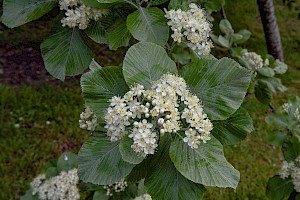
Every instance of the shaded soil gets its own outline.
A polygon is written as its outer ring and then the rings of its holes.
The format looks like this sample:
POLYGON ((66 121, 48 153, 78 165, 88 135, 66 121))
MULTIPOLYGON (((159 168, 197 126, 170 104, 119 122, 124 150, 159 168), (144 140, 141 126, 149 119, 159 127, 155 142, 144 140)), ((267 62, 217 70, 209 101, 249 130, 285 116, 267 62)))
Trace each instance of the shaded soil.
MULTIPOLYGON (((56 84, 60 84, 62 82, 58 80, 50 75, 45 68, 38 45, 34 44, 29 44, 19 43, 21 44, 14 45, 4 44, 0 45, 0 84, 3 83, 13 85, 28 85, 39 82, 44 82, 56 84)), ((113 65, 117 65, 121 62, 123 58, 126 50, 122 48, 115 52, 114 51, 110 51, 106 45, 101 45, 93 44, 92 47, 94 49, 95 57, 98 63, 102 66, 113 65)), ((66 82, 74 81, 78 82, 81 76, 81 75, 71 77, 66 77, 66 82)))
POLYGON ((9 46, 8 44, 0 46, 0 82, 3 83, 16 85, 14 84, 29 84, 35 81, 42 80, 48 82, 52 81, 56 81, 46 70, 44 66, 40 51, 29 46, 28 45, 20 44, 16 46, 9 46))

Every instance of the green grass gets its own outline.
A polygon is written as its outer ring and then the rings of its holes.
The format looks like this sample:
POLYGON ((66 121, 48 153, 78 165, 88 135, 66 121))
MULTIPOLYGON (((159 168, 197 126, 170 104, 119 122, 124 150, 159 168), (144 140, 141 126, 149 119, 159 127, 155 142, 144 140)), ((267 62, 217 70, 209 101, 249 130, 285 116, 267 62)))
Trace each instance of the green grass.
POLYGON ((83 102, 78 82, 75 86, 68 87, 56 86, 42 86, 22 87, 0 86, 0 150, 0 172, 1 176, 0 191, 0 200, 18 199, 19 195, 24 193, 27 189, 33 177, 37 175, 42 169, 45 163, 50 159, 56 157, 62 152, 68 150, 77 151, 86 137, 89 133, 78 128, 78 117, 83 108, 83 102), (20 128, 15 128, 16 124, 20 124, 20 128), (48 126, 45 121, 51 121, 48 126))
MULTIPOLYGON (((27 190, 33 177, 40 173, 45 163, 50 159, 56 157, 63 151, 70 150, 76 152, 89 133, 78 128, 78 117, 83 108, 83 101, 78 81, 74 84, 63 83, 56 85, 39 85, 11 87, 13 86, 0 85, 0 173, 1 180, 0 185, 0 200, 16 199, 27 190), (46 121, 51 121, 50 125, 46 125, 46 121), (20 124, 20 128, 15 128, 16 124, 20 124)), ((263 121, 268 111, 268 107, 259 103, 254 97, 249 95, 243 105, 249 112, 253 118, 255 129, 241 144, 225 147, 226 158, 241 172, 241 182, 236 190, 231 189, 209 188, 204 198, 210 200, 255 199, 266 199, 265 189, 268 179, 279 171, 282 157, 280 149, 267 144, 264 139, 270 130, 263 121)), ((289 89, 286 93, 275 96, 273 104, 275 108, 292 95, 300 95, 300 73, 299 69, 300 63, 300 22, 297 18, 297 14, 275 1, 276 5, 276 12, 283 44, 285 59, 290 68, 287 74, 281 77, 284 83, 289 89)), ((237 1, 231 0, 226 0, 226 13, 228 18, 232 23, 235 30, 248 29, 253 33, 251 39, 243 46, 251 50, 262 54, 267 52, 261 23, 255 1, 241 0, 237 1)), ((115 59, 104 57, 108 55, 98 51, 98 59, 104 63, 115 63, 115 59)), ((6 33, 5 37, 13 37, 6 33)), ((121 51, 118 55, 124 55, 121 51)), ((18 38, 22 36, 13 36, 18 38)))

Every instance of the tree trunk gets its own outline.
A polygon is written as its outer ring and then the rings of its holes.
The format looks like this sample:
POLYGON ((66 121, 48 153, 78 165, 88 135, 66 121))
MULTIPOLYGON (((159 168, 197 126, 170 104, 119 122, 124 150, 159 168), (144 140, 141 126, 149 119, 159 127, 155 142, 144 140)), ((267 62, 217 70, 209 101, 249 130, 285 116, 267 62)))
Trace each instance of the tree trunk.
POLYGON ((277 59, 284 61, 282 47, 280 35, 277 23, 274 9, 273 0, 257 0, 257 3, 259 8, 261 19, 263 25, 268 51, 269 55, 270 54, 277 59))

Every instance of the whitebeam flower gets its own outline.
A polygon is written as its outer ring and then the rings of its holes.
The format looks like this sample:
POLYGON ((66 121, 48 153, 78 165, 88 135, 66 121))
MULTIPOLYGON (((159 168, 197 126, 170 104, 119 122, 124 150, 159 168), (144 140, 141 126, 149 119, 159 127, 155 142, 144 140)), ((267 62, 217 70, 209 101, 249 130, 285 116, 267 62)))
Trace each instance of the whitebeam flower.
POLYGON ((133 200, 152 200, 151 196, 148 194, 144 194, 142 195, 137 197, 133 200))
POLYGON ((65 16, 61 21, 63 27, 67 26, 71 28, 78 26, 80 30, 81 29, 86 29, 89 23, 92 19, 96 21, 100 19, 100 18, 108 13, 108 10, 104 9, 96 9, 88 7, 83 4, 78 0, 60 0, 59 2, 60 8, 61 10, 65 10, 65 16))
POLYGON ((31 183, 32 193, 33 195, 38 194, 39 199, 44 200, 52 199, 53 200, 65 199, 66 200, 79 200, 80 198, 79 190, 77 186, 79 179, 76 168, 73 169, 67 172, 63 171, 57 176, 51 177, 51 178, 47 180, 45 174, 38 175, 31 183))
POLYGON ((290 162, 288 162, 284 161, 282 167, 280 174, 280 176, 282 179, 289 178, 287 177, 291 176, 294 187, 294 189, 298 192, 300 192, 300 156, 298 156, 294 161, 290 162))
POLYGON ((104 189, 108 190, 107 191, 106 195, 109 196, 113 196, 114 192, 118 193, 124 191, 125 191, 125 190, 128 185, 127 181, 126 181, 123 179, 113 184, 104 186, 104 189))
POLYGON ((83 129, 89 130, 90 131, 94 131, 94 130, 98 124, 96 115, 93 112, 89 107, 86 107, 84 112, 83 112, 80 114, 79 127, 83 129))
POLYGON ((143 85, 135 85, 125 94, 123 98, 117 97, 113 97, 110 101, 110 105, 105 116, 107 134, 112 141, 116 141, 128 134, 128 137, 133 139, 132 149, 136 152, 143 156, 150 154, 154 154, 160 136, 166 133, 179 135, 191 148, 198 148, 201 141, 205 143, 210 139, 210 133, 213 126, 205 113, 198 97, 190 93, 183 78, 170 74, 166 74, 160 79, 154 82, 151 90, 144 90, 143 85))
POLYGON ((243 59, 249 64, 250 70, 256 71, 258 69, 263 67, 264 66, 264 62, 261 56, 257 54, 254 52, 246 52, 242 54, 242 59, 243 59))
POLYGON ((210 54, 211 49, 213 46, 212 42, 209 39, 209 34, 211 30, 211 24, 207 21, 204 9, 199 8, 196 4, 192 3, 189 5, 190 9, 186 11, 182 11, 181 9, 176 10, 164 11, 166 12, 165 17, 169 20, 168 24, 173 32, 171 36, 175 42, 181 43, 184 37, 187 42, 187 46, 193 50, 199 55, 206 55, 210 54))

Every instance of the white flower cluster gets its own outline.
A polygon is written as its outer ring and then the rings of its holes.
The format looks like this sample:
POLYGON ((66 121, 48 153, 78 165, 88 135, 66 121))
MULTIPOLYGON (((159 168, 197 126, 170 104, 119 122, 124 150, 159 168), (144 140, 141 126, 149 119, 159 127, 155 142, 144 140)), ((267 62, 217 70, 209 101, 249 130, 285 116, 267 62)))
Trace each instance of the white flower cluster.
POLYGON ((195 51, 199 55, 206 55, 210 54, 211 48, 214 46, 209 38, 209 34, 211 30, 211 25, 206 18, 204 9, 199 8, 196 4, 192 3, 189 5, 190 9, 186 11, 182 11, 181 9, 176 10, 164 11, 166 12, 165 17, 169 20, 168 24, 171 28, 173 32, 171 36, 175 42, 181 43, 183 38, 186 38, 187 42, 187 46, 195 51))
POLYGON ((93 111, 88 107, 86 107, 84 113, 83 111, 80 115, 79 126, 80 128, 85 129, 90 131, 94 131, 95 127, 98 125, 97 118, 95 114, 93 114, 93 111))
POLYGON ((264 62, 261 56, 257 54, 254 52, 246 52, 244 53, 243 53, 241 57, 248 63, 251 70, 256 71, 258 69, 263 67, 264 66, 264 62))
POLYGON ((148 194, 144 194, 135 198, 133 199, 136 200, 152 200, 151 196, 148 194))
POLYGON ((77 170, 76 168, 67 172, 63 171, 57 176, 51 178, 47 180, 45 174, 38 175, 31 183, 32 193, 33 195, 38 194, 39 199, 44 200, 75 200, 80 199, 80 195, 77 186, 79 179, 78 175, 77 174, 77 170))
POLYGON ((83 4, 78 0, 60 0, 59 2, 60 8, 61 10, 65 10, 65 16, 61 21, 63 27, 67 26, 71 28, 78 26, 80 30, 81 29, 86 29, 91 19, 98 21, 102 16, 106 15, 109 12, 105 9, 96 9, 88 7, 83 4))
POLYGON ((296 119, 296 120, 300 122, 300 113, 299 108, 296 108, 295 113, 294 111, 294 116, 296 119))
POLYGON ((289 103, 285 103, 281 106, 283 111, 287 113, 289 113, 289 109, 290 109, 292 105, 289 103))
POLYGON ((300 122, 300 109, 298 108, 294 109, 296 110, 291 109, 292 105, 293 104, 288 103, 284 103, 281 107, 283 111, 287 113, 288 114, 292 112, 292 113, 298 122, 300 122))
POLYGON ((288 70, 288 66, 283 62, 282 62, 278 59, 276 59, 274 65, 274 69, 275 73, 279 74, 283 74, 288 70))
POLYGON ((128 185, 127 183, 123 178, 122 180, 117 182, 113 184, 104 186, 104 189, 108 190, 107 191, 106 195, 109 196, 113 196, 114 191, 115 192, 119 193, 118 192, 126 191, 125 190, 128 185))
POLYGON ((144 90, 143 85, 137 85, 133 87, 125 94, 123 98, 118 97, 114 97, 109 101, 111 102, 105 117, 107 131, 107 135, 110 137, 111 141, 117 141, 127 134, 133 141, 132 147, 134 151, 144 156, 148 154, 154 154, 156 148, 159 135, 166 133, 178 133, 178 131, 185 132, 183 141, 188 143, 191 148, 198 148, 201 139, 204 143, 210 139, 210 131, 214 127, 204 112, 200 101, 197 96, 191 95, 183 78, 170 74, 166 74, 160 79, 154 82, 150 90, 144 90))
POLYGON ((298 192, 300 192, 300 156, 293 160, 295 161, 289 162, 284 161, 281 169, 280 176, 283 180, 284 179, 288 177, 291 176, 294 187, 294 189, 298 192))

